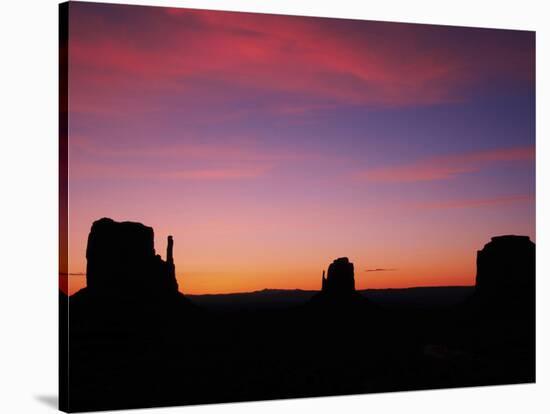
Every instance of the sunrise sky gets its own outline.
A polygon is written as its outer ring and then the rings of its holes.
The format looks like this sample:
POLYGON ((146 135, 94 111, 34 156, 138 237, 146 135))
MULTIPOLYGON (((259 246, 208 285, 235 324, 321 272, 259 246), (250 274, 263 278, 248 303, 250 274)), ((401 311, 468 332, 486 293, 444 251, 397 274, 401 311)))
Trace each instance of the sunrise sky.
POLYGON ((186 293, 236 292, 272 288, 320 289, 322 271, 335 257, 348 256, 355 265, 356 288, 370 288, 473 284, 476 251, 497 234, 523 234, 535 239, 535 34, 526 32, 148 7, 74 3, 70 4, 69 57, 69 293, 85 286, 87 236, 93 221, 103 217, 141 222, 154 228, 156 250, 165 257, 166 237, 173 234, 176 269, 180 290, 186 293))

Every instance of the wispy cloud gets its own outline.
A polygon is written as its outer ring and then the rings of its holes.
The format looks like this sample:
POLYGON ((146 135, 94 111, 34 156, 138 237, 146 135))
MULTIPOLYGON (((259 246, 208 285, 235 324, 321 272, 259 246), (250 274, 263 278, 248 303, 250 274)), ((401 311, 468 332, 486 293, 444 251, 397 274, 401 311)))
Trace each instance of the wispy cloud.
POLYGON ((398 269, 392 268, 374 268, 372 269, 367 269, 364 271, 369 272, 382 272, 391 271, 395 271, 398 269))
MULTIPOLYGON (((515 33, 513 39, 519 39, 521 47, 510 47, 507 33, 493 34, 489 31, 388 23, 366 22, 361 27, 342 20, 196 10, 160 9, 147 17, 128 6, 108 6, 112 9, 118 7, 117 20, 101 10, 106 6, 77 4, 73 10, 74 25, 70 35, 71 64, 72 81, 79 88, 72 88, 71 104, 74 110, 97 111, 112 114, 121 110, 133 113, 158 104, 163 99, 135 99, 140 95, 160 96, 167 91, 178 93, 185 102, 208 104, 232 97, 232 103, 250 99, 252 95, 228 93, 224 88, 231 86, 243 87, 247 91, 285 93, 307 97, 309 104, 324 102, 330 103, 398 106, 454 102, 466 99, 465 91, 496 73, 508 80, 527 79, 532 82, 534 74, 534 33, 515 33), (122 14, 125 25, 120 23, 122 14)), ((289 115, 302 114, 304 108, 287 108, 283 102, 282 111, 289 115)))
POLYGON ((464 174, 477 172, 503 162, 530 162, 535 160, 535 146, 528 146, 481 151, 452 155, 434 157, 406 164, 370 169, 357 173, 355 177, 375 182, 404 183, 444 180, 451 179, 464 174))
POLYGON ((260 148, 254 139, 229 140, 232 144, 213 145, 197 142, 191 143, 187 141, 170 145, 141 147, 135 146, 118 147, 110 145, 100 145, 96 142, 83 136, 73 136, 71 140, 71 157, 75 162, 70 164, 71 172, 74 178, 103 178, 116 177, 120 179, 162 179, 185 180, 229 180, 257 178, 266 174, 276 166, 286 162, 293 162, 322 156, 309 153, 302 153, 281 149, 270 149, 260 148))
POLYGON ((188 137, 176 143, 153 146, 149 145, 141 147, 135 145, 131 146, 118 147, 111 145, 100 144, 96 141, 82 135, 70 136, 71 149, 72 153, 85 153, 89 155, 104 158, 110 157, 120 159, 138 158, 159 159, 185 159, 219 161, 236 162, 259 161, 286 161, 301 160, 320 156, 309 153, 300 153, 279 148, 265 149, 260 147, 256 144, 257 140, 253 138, 241 139, 233 139, 225 137, 226 144, 201 143, 205 137, 195 137, 193 141, 188 137))
POLYGON ((256 178, 265 174, 272 167, 269 165, 263 165, 258 167, 228 168, 193 169, 187 170, 176 170, 150 174, 151 178, 168 179, 201 180, 228 180, 252 178, 256 178))
POLYGON ((411 207, 419 209, 450 209, 473 208, 492 206, 512 204, 529 202, 533 202, 535 200, 535 196, 531 194, 523 194, 521 195, 516 195, 488 198, 466 199, 420 203, 411 205, 411 207))
POLYGON ((264 175, 272 168, 272 164, 265 164, 254 166, 231 167, 221 168, 181 168, 167 167, 162 169, 156 168, 145 168, 131 164, 124 165, 103 165, 99 163, 77 163, 71 170, 73 178, 113 179, 113 177, 120 179, 186 180, 222 180, 253 179, 264 175))

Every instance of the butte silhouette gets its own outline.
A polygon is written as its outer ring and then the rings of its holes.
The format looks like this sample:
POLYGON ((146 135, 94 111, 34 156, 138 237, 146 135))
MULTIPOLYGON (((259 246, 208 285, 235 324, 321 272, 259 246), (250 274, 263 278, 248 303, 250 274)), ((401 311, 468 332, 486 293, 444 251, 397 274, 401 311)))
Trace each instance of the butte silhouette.
POLYGON ((153 229, 140 223, 130 222, 117 222, 107 217, 94 221, 89 234, 86 252, 87 264, 86 280, 87 286, 70 297, 71 309, 75 309, 75 315, 81 316, 93 323, 119 323, 125 328, 133 329, 143 323, 155 324, 160 321, 167 321, 186 311, 196 307, 178 290, 173 257, 173 237, 168 235, 166 261, 155 252, 153 229))
POLYGON ((505 315, 512 313, 523 315, 530 314, 534 316, 535 304, 535 289, 536 279, 535 275, 536 253, 535 245, 528 236, 505 235, 492 237, 490 242, 477 252, 477 268, 475 292, 473 301, 480 311, 487 313, 501 313, 505 315))
POLYGON ((178 294, 178 286, 175 275, 175 268, 173 260, 173 236, 168 236, 166 261, 162 260, 161 255, 155 254, 153 229, 140 223, 128 222, 117 222, 107 218, 103 218, 93 223, 88 239, 86 254, 87 262, 87 270, 86 274, 87 288, 91 293, 101 295, 119 295, 159 297, 173 296, 178 294))
POLYGON ((341 257, 333 261, 329 266, 325 278, 325 271, 323 271, 321 289, 322 290, 311 299, 310 304, 315 307, 329 309, 333 311, 341 311, 362 308, 370 305, 369 301, 355 289, 354 266, 347 257, 341 257))

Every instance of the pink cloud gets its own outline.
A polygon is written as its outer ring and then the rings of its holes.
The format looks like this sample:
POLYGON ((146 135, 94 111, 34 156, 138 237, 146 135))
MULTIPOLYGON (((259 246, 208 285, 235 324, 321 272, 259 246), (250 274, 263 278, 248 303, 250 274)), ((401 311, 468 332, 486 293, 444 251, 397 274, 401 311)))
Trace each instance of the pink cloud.
POLYGON ((435 157, 401 165, 369 169, 356 174, 357 178, 375 182, 396 182, 405 183, 410 182, 433 181, 451 179, 463 174, 472 173, 477 172, 501 162, 509 162, 534 161, 535 157, 535 150, 534 146, 530 146, 480 151, 461 154, 435 157))
POLYGON ((318 159, 321 155, 310 153, 300 153, 279 148, 267 149, 260 148, 256 143, 254 138, 232 139, 226 136, 224 140, 232 144, 211 144, 201 143, 201 138, 190 141, 188 135, 185 140, 171 145, 167 144, 163 145, 140 147, 127 145, 122 147, 110 146, 105 145, 81 135, 73 135, 70 140, 70 147, 71 155, 80 155, 95 156, 99 158, 125 160, 139 158, 160 161, 165 161, 177 159, 185 161, 189 160, 236 163, 251 162, 269 162, 302 161, 306 159, 318 159))
POLYGON ((467 199, 436 202, 419 203, 411 205, 411 207, 421 209, 449 209, 472 208, 502 205, 531 202, 535 201, 535 196, 530 194, 523 194, 521 195, 503 196, 499 197, 489 198, 467 199))
POLYGON ((244 168, 221 168, 203 169, 172 171, 157 174, 154 178, 171 179, 198 180, 228 180, 241 179, 256 178, 265 174, 271 167, 267 165, 244 168))
POLYGON ((229 180, 257 178, 266 174, 276 166, 288 162, 298 162, 319 157, 320 155, 277 149, 263 149, 254 144, 254 139, 229 140, 232 144, 204 144, 197 140, 155 147, 117 146, 101 144, 82 135, 71 136, 69 169, 73 178, 104 178, 143 179, 206 180, 229 180))
POLYGON ((132 179, 139 180, 143 179, 166 180, 205 180, 207 181, 218 180, 254 179, 264 175, 273 167, 268 164, 254 166, 207 168, 144 168, 139 166, 127 164, 115 165, 96 163, 77 163, 70 167, 71 171, 71 179, 84 179, 88 178, 99 179, 105 179, 112 180, 114 176, 117 179, 132 179))
POLYGON ((71 106, 73 110, 111 113, 123 108, 125 112, 152 109, 158 110, 159 101, 150 97, 164 92, 177 93, 188 103, 230 101, 232 95, 223 89, 226 84, 256 91, 299 94, 311 101, 294 108, 286 102, 281 102, 281 112, 290 115, 300 114, 303 108, 314 108, 321 101, 331 104, 364 104, 394 106, 455 102, 465 99, 464 89, 495 73, 510 78, 531 78, 531 51, 524 48, 509 48, 501 41, 481 31, 475 47, 438 44, 437 39, 451 28, 372 22, 364 23, 369 30, 365 35, 355 30, 357 23, 300 17, 178 9, 151 9, 151 15, 135 26, 122 24, 94 14, 80 15, 76 6, 74 16, 76 23, 70 37, 71 106))

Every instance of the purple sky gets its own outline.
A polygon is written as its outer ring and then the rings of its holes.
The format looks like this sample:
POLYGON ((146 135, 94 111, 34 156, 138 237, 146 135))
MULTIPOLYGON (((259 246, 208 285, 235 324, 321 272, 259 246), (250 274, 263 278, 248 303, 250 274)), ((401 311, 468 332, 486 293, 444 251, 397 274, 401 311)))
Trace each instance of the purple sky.
MULTIPOLYGON (((167 234, 174 235, 178 279, 183 292, 222 292, 274 288, 319 288, 321 272, 335 256, 348 256, 355 263, 358 288, 461 284, 472 284, 475 276, 475 252, 494 235, 514 233, 535 237, 535 33, 527 32, 161 8, 71 2, 70 9, 69 73, 70 123, 70 231, 69 273, 85 272, 85 240, 93 221, 104 216, 142 222, 155 228, 157 250, 163 254, 167 234), (365 272, 378 268, 392 271, 365 272)), ((70 278, 71 293, 84 285, 84 277, 70 278)))

